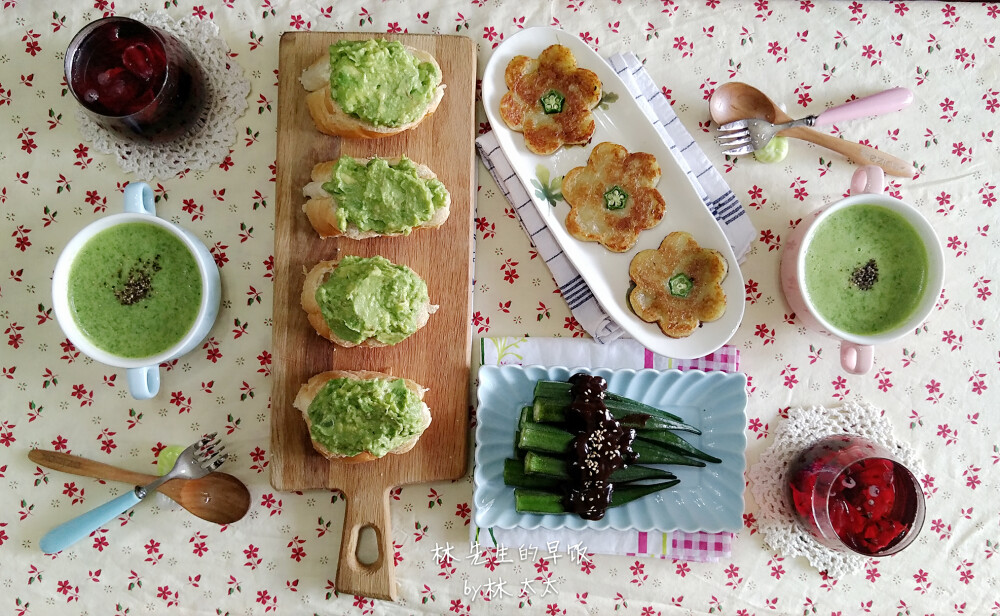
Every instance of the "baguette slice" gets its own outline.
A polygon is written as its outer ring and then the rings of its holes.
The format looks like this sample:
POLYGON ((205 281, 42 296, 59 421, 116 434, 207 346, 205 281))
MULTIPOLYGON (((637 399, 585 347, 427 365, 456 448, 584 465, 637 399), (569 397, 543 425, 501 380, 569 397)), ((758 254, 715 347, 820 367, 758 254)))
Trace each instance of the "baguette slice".
MULTIPOLYGON (((301 412, 306 423, 314 449, 328 459, 351 463, 368 462, 379 458, 367 451, 351 456, 331 451, 311 437, 312 424, 308 414, 308 408, 313 399, 328 381, 340 378, 363 380, 384 379, 395 380, 399 377, 376 371, 353 371, 333 370, 314 375, 306 384, 302 385, 293 402, 293 406, 301 412)), ((402 454, 412 449, 431 422, 430 410, 425 403, 421 402, 421 431, 389 452, 389 454, 402 454)), ((403 378, 405 386, 419 396, 422 400, 427 389, 412 380, 403 378)))
MULTIPOLYGON (((359 343, 355 343, 339 337, 332 331, 323 316, 319 304, 316 300, 315 296, 317 288, 325 282, 340 263, 340 258, 333 260, 319 262, 308 272, 304 281, 300 301, 310 323, 320 335, 337 344, 344 347, 362 346, 367 347, 382 347, 387 345, 372 337, 366 339, 359 343)), ((426 324, 430 315, 437 311, 439 306, 428 303, 421 307, 417 320, 417 331, 426 324)))
MULTIPOLYGON (((414 128, 437 109, 444 95, 445 84, 441 83, 435 88, 435 92, 422 116, 411 122, 397 127, 379 126, 346 113, 332 97, 330 87, 330 61, 328 53, 318 59, 301 74, 300 82, 307 91, 306 102, 311 116, 318 130, 328 135, 351 138, 370 139, 386 137, 414 128)), ((440 66, 433 54, 408 46, 403 47, 419 61, 432 63, 441 74, 440 66)))
MULTIPOLYGON (((311 173, 311 181, 303 189, 303 196, 308 199, 303 206, 303 210, 312 226, 322 238, 328 238, 341 236, 357 240, 384 235, 405 235, 405 233, 396 233, 382 234, 372 230, 362 231, 350 223, 344 232, 339 229, 336 215, 338 204, 335 197, 323 189, 322 184, 330 180, 333 168, 337 160, 318 163, 314 166, 311 173)), ((450 213, 451 196, 448 194, 443 207, 437 209, 431 219, 415 228, 435 228, 444 224, 450 213)), ((417 163, 418 178, 426 179, 437 179, 437 175, 426 165, 417 163)), ((398 164, 401 157, 386 158, 391 166, 398 164)), ((359 162, 366 163, 373 158, 357 158, 359 162)))

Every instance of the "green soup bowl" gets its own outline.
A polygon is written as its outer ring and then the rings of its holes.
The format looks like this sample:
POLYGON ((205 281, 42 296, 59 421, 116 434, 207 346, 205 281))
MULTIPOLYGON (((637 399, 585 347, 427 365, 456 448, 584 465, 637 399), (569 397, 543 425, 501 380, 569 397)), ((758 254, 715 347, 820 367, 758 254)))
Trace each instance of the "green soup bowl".
POLYGON ((914 206, 884 194, 884 174, 879 167, 867 166, 859 169, 852 180, 851 195, 819 210, 797 227, 785 247, 781 258, 780 279, 785 298, 802 325, 840 340, 841 367, 850 374, 865 374, 874 363, 874 346, 896 340, 915 330, 931 313, 942 291, 944 279, 944 253, 931 224, 914 206))
POLYGON ((66 337, 83 353, 101 363, 126 369, 128 388, 135 399, 149 399, 157 394, 160 382, 159 366, 191 351, 205 339, 217 318, 221 295, 221 283, 218 267, 205 245, 190 232, 157 216, 151 187, 144 183, 129 183, 124 190, 124 213, 109 215, 86 226, 72 238, 61 253, 54 270, 52 288, 54 314, 66 337))

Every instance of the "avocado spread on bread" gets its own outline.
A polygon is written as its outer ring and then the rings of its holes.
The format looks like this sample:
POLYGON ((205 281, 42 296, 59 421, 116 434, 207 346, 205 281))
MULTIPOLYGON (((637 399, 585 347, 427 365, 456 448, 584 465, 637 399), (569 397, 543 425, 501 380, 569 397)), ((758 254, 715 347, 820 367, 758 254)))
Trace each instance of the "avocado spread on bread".
POLYGON ((330 46, 330 94, 345 112, 377 126, 394 127, 405 125, 421 117, 431 101, 442 77, 439 70, 433 63, 419 61, 398 42, 375 39, 356 41, 342 41, 330 46))
POLYGON ((396 344, 418 330, 418 318, 429 302, 426 283, 409 267, 394 264, 380 255, 369 258, 345 255, 323 284, 316 289, 315 297, 323 317, 333 334, 345 340, 358 344, 371 337, 384 344, 396 344))
POLYGON ((363 380, 340 378, 328 381, 313 399, 307 409, 311 425, 311 437, 331 452, 346 456, 353 456, 366 451, 377 457, 381 457, 423 431, 422 405, 419 395, 406 387, 402 379, 373 379, 363 380))
POLYGON ((390 165, 388 160, 376 157, 364 162, 344 155, 335 163, 330 181, 323 183, 322 188, 336 199, 337 205, 336 215, 338 228, 344 232, 350 224, 362 231, 373 231, 381 234, 408 233, 415 227, 427 222, 434 216, 435 211, 446 204, 448 196, 447 190, 438 179, 419 177, 417 164, 403 156, 396 165, 390 165))

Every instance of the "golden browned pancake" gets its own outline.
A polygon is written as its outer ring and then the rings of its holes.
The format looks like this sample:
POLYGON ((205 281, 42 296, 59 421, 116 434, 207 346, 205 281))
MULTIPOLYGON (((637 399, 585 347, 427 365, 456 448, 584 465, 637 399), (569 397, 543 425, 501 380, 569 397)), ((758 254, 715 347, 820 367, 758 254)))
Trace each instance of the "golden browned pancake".
POLYGON ((633 311, 644 321, 657 323, 665 335, 674 338, 686 337, 695 331, 701 322, 715 321, 725 313, 726 297, 720 284, 728 272, 728 263, 718 251, 700 247, 689 233, 678 231, 667 235, 656 250, 642 250, 630 261, 629 274, 636 286, 629 292, 628 301, 633 311))
POLYGON ((567 231, 576 238, 585 241, 597 241, 613 252, 625 252, 634 246, 640 232, 658 224, 663 217, 665 209, 665 199, 655 187, 660 177, 660 169, 654 156, 647 153, 629 153, 623 146, 603 141, 592 150, 586 166, 571 169, 563 179, 562 194, 571 208, 566 220, 567 231))
POLYGON ((512 130, 523 132, 526 146, 532 152, 542 155, 552 154, 564 144, 588 144, 595 130, 595 122, 591 111, 599 103, 602 93, 601 81, 594 72, 577 67, 576 60, 569 48, 559 45, 552 45, 544 50, 537 59, 521 55, 514 57, 508 64, 505 71, 505 81, 509 91, 503 95, 500 104, 500 116, 512 130))

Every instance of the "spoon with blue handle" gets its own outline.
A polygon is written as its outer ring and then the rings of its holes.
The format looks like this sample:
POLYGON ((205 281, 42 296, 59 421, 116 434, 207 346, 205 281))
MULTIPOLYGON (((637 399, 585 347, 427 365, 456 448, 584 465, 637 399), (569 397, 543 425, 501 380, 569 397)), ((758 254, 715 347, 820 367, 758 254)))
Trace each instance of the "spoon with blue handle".
MULTIPOLYGON (((225 472, 217 471, 200 478, 171 480, 161 484, 157 491, 175 502, 188 512, 201 519, 221 525, 232 524, 242 519, 248 511, 251 503, 251 496, 245 484, 238 478, 225 472)), ((28 459, 40 466, 71 474, 109 481, 128 483, 133 485, 148 484, 157 479, 157 475, 136 472, 62 452, 47 450, 33 449, 28 452, 28 459)))
POLYGON ((132 490, 104 504, 58 526, 44 535, 39 544, 44 553, 53 554, 63 550, 91 533, 140 502, 164 483, 175 478, 197 479, 215 471, 223 464, 227 456, 214 432, 186 448, 180 455, 169 473, 144 486, 137 486, 132 490))

